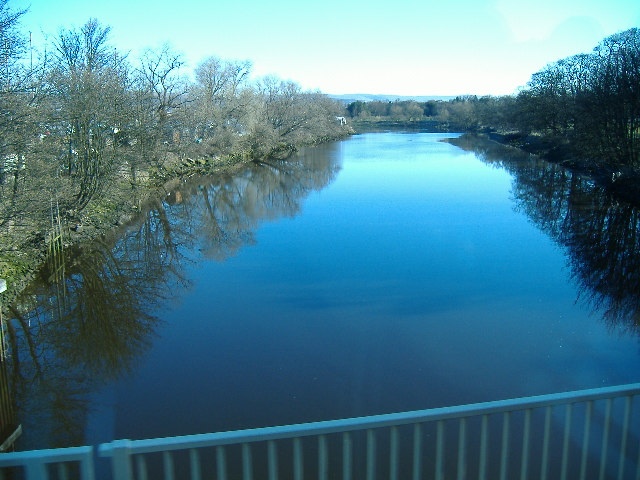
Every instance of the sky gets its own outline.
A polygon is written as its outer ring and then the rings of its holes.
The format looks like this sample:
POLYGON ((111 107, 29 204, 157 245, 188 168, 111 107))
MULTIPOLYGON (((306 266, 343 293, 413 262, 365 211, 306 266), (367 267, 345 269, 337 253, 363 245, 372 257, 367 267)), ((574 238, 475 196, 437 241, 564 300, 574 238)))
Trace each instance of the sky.
POLYGON ((207 57, 214 56, 228 60, 249 60, 253 64, 252 75, 257 78, 268 74, 296 82, 305 90, 317 90, 329 94, 380 94, 404 96, 441 95, 508 95, 525 86, 531 75, 550 63, 575 54, 589 52, 606 36, 640 25, 640 0, 395 0, 182 0, 170 2, 154 0, 9 0, 8 7, 15 10, 30 8, 22 18, 20 29, 26 34, 30 32, 34 48, 41 50, 61 29, 79 28, 91 18, 97 18, 102 25, 111 27, 111 44, 122 52, 129 52, 132 60, 146 48, 159 48, 165 43, 184 55, 188 73, 207 57))

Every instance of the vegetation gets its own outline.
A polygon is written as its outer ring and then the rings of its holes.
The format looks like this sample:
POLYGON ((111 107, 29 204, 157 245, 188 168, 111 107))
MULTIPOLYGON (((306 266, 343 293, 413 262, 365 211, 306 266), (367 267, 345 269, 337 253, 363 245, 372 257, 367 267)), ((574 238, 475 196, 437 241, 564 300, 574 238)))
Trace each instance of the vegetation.
POLYGON ((554 62, 533 75, 527 85, 517 95, 498 97, 463 96, 449 101, 411 102, 353 102, 348 107, 349 115, 356 120, 419 121, 434 120, 440 128, 489 133, 496 139, 519 146, 552 159, 565 161, 586 170, 603 180, 615 181, 618 186, 630 182, 640 185, 640 56, 640 29, 634 28, 611 36, 600 42, 591 53, 577 55, 554 62))
POLYGON ((110 28, 91 18, 82 28, 62 29, 42 53, 32 52, 18 24, 25 11, 12 11, 7 0, 0 0, 0 163, 0 277, 7 278, 10 287, 42 259, 53 216, 59 216, 74 235, 89 235, 124 221, 136 212, 149 192, 172 180, 197 173, 204 174, 248 161, 288 155, 301 146, 346 136, 350 130, 335 119, 344 113, 342 105, 317 92, 304 92, 297 84, 272 77, 250 82, 251 65, 248 61, 225 60, 212 56, 203 61, 194 69, 194 80, 185 77, 183 56, 167 45, 142 52, 136 65, 110 44, 110 28))
POLYGON ((376 100, 374 101, 356 101, 347 105, 346 109, 352 125, 358 131, 397 127, 410 128, 416 128, 427 131, 436 131, 447 130, 451 127, 447 122, 443 121, 444 117, 439 113, 445 109, 446 102, 433 100, 422 102, 411 100, 381 101, 376 100))
POLYGON ((210 173, 242 163, 289 155, 302 145, 316 144, 351 133, 337 118, 348 115, 354 124, 412 125, 431 130, 457 130, 488 133, 491 137, 582 168, 617 189, 640 184, 640 29, 635 28, 606 38, 590 53, 572 56, 546 66, 516 95, 497 97, 462 96, 449 101, 354 102, 345 107, 318 92, 305 92, 297 84, 272 77, 250 82, 251 65, 248 61, 226 60, 211 56, 195 67, 193 78, 185 77, 183 56, 167 45, 142 52, 136 64, 110 44, 110 28, 91 18, 82 28, 62 29, 43 52, 32 52, 18 24, 25 11, 10 10, 7 0, 0 0, 0 217, 0 275, 12 285, 42 259, 54 216, 59 216, 72 236, 91 236, 109 226, 122 223, 136 213, 151 191, 184 176, 210 173))

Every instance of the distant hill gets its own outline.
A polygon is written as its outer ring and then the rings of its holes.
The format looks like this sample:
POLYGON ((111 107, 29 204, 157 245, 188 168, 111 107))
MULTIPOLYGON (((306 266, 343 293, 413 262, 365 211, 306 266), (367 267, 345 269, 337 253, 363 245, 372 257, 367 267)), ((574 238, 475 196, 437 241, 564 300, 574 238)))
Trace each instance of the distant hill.
POLYGON ((349 94, 335 95, 329 94, 328 96, 332 98, 348 104, 357 101, 367 102, 372 101, 390 101, 392 102, 397 100, 401 101, 414 100, 420 102, 424 102, 432 100, 448 101, 456 97, 454 96, 408 96, 396 95, 374 94, 349 94))

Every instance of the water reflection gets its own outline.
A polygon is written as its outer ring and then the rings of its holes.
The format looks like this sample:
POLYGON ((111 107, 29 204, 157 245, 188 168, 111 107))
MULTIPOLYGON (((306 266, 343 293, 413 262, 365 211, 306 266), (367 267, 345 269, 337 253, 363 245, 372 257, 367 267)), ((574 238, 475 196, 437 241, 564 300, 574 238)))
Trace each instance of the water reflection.
POLYGON ((589 179, 573 173, 555 164, 549 163, 515 149, 508 148, 478 137, 467 135, 449 141, 464 150, 472 151, 484 162, 506 170, 513 176, 512 194, 516 209, 522 211, 557 243, 567 248, 567 256, 572 278, 579 287, 579 300, 585 301, 612 327, 638 334, 640 329, 640 217, 638 208, 617 199, 596 186, 589 179))
POLYGON ((166 197, 151 204, 145 214, 122 235, 78 247, 66 252, 64 273, 44 268, 41 275, 9 309, 11 314, 8 320, 10 384, 24 432, 17 449, 48 448, 83 444, 86 420, 90 407, 88 396, 109 381, 127 374, 152 343, 159 320, 149 313, 176 295, 176 289, 188 288, 189 284, 184 274, 185 266, 197 260, 192 252, 199 252, 206 257, 224 260, 244 245, 252 243, 256 225, 265 220, 297 214, 301 201, 310 191, 322 188, 334 179, 340 168, 336 151, 341 147, 336 144, 308 150, 289 160, 253 164, 237 174, 198 179, 184 184, 166 197))
MULTIPOLYGON (((15 381, 13 388, 24 430, 23 442, 31 448, 51 447, 82 444, 84 440, 83 433, 89 408, 87 395, 100 385, 129 371, 135 358, 149 347, 156 319, 145 313, 147 306, 162 297, 161 282, 149 280, 145 275, 153 266, 157 248, 149 248, 136 258, 128 256, 122 248, 110 249, 113 245, 97 242, 68 258, 65 276, 52 284, 43 281, 35 282, 16 303, 10 306, 11 319, 8 324, 10 334, 10 363, 15 381)), ((48 272, 43 272, 44 277, 49 278, 48 272)))
POLYGON ((14 404, 9 387, 9 380, 5 361, 0 356, 0 454, 4 451, 11 450, 13 443, 10 438, 16 434, 17 425, 14 404))
MULTIPOLYGON (((11 308, 9 324, 10 366, 9 382, 25 432, 17 448, 40 448, 84 444, 90 395, 112 380, 138 369, 138 363, 154 339, 160 320, 153 315, 190 287, 190 267, 205 258, 223 261, 254 241, 261 222, 299 214, 303 198, 333 181, 340 168, 340 143, 312 149, 291 160, 257 163, 233 175, 194 179, 155 202, 127 231, 66 253, 65 273, 46 271, 11 308)), ((410 300, 425 299, 409 318, 394 310, 377 323, 368 315, 345 329, 361 330, 366 337, 340 337, 343 316, 367 310, 367 296, 352 295, 371 286, 357 277, 331 272, 340 282, 325 285, 355 284, 340 297, 350 308, 333 310, 335 317, 326 321, 317 307, 303 310, 321 321, 296 323, 289 343, 277 344, 276 334, 263 342, 283 352, 271 357, 247 340, 240 328, 234 343, 259 352, 244 365, 229 365, 238 358, 229 359, 224 368, 239 378, 251 371, 264 374, 255 363, 278 367, 280 374, 264 381, 271 388, 297 382, 297 390, 307 389, 318 404, 329 401, 315 392, 347 391, 344 397, 334 397, 335 405, 370 402, 357 412, 373 408, 370 403, 405 392, 405 399, 423 393, 415 378, 428 379, 432 395, 461 388, 458 380, 468 368, 467 352, 479 343, 476 338, 466 339, 460 331, 476 332, 474 323, 466 321, 461 311, 432 313, 419 278, 428 274, 415 264, 400 287, 417 285, 410 300), (302 369, 290 368, 291 358, 307 359, 314 354, 329 365, 314 377, 302 369), (372 368, 385 372, 398 383, 388 388, 366 373, 372 368), (413 341, 407 346, 397 334, 397 318, 405 318, 404 334, 413 341), (464 325, 450 345, 448 324, 464 325), (400 379, 400 368, 413 372, 407 388, 400 379), (425 359, 422 365, 413 354, 419 350, 425 359), (421 367, 434 369, 431 378, 421 367), (390 362, 392 350, 401 354, 390 362), (320 344, 310 348, 312 338, 320 344)), ((509 171, 513 179, 512 196, 516 206, 558 243, 567 247, 569 265, 582 297, 613 326, 637 331, 638 317, 638 211, 597 191, 591 183, 558 167, 497 145, 463 137, 455 144, 477 153, 484 162, 509 171)), ((346 263, 356 247, 369 252, 360 252, 363 276, 371 275, 370 258, 381 249, 379 244, 362 245, 361 230, 354 229, 356 237, 340 258, 346 263)), ((401 263, 407 257, 395 234, 383 244, 389 264, 401 263)), ((451 269, 437 250, 432 257, 417 249, 425 270, 434 264, 443 270, 451 269)), ((312 279, 290 296, 313 291, 313 302, 317 302, 317 279, 312 279)), ((273 327, 259 321, 246 321, 241 327, 262 328, 265 338, 273 327)), ((447 297, 433 308, 458 301, 448 291, 448 282, 439 293, 447 297)), ((516 324, 493 326, 504 330, 510 342, 516 324)), ((248 377, 249 396, 255 397, 255 383, 263 379, 248 377)), ((293 408, 276 394, 272 395, 283 410, 293 408)), ((443 213, 436 225, 451 223, 450 213, 443 213)), ((310 403, 300 401, 297 414, 306 414, 310 403)), ((483 326, 494 315, 479 309, 483 326)), ((416 243, 422 242, 429 227, 416 232, 416 243)), ((389 200, 377 190, 369 193, 382 203, 389 200)), ((210 360, 212 347, 207 340, 202 348, 210 360)), ((219 358, 223 346, 231 340, 223 337, 217 345, 219 358)), ((323 227, 329 231, 337 228, 332 217, 323 227)), ((393 188, 408 188, 405 175, 393 188)), ((385 212, 389 220, 398 212, 393 205, 385 212)), ((504 355, 522 354, 517 344, 504 355)), ((393 282, 383 278, 383 289, 392 290, 393 282)), ((496 245, 496 237, 487 237, 485 245, 496 245)), ((246 406, 238 406, 239 415, 246 417, 246 406)), ((407 207, 406 215, 413 221, 414 211, 407 207)), ((202 401, 211 410, 210 395, 202 401)), ((173 358, 164 369, 176 368, 173 358)), ((450 188, 445 174, 442 190, 450 188)), ((189 353, 194 352, 193 339, 189 339, 189 353)), ((460 271, 470 266, 461 260, 460 271)), ((466 225, 468 215, 457 220, 466 225)), ((477 283, 472 274, 468 285, 477 283)), ((376 229, 365 229, 374 237, 376 229)), ((288 316, 297 318, 299 309, 288 316)), ((397 295, 403 307, 405 297, 397 295)))
POLYGON ((335 152, 339 145, 333 145, 310 149, 286 161, 273 160, 257 163, 237 174, 209 178, 197 179, 185 184, 167 197, 171 204, 173 223, 170 227, 175 242, 186 247, 196 246, 205 257, 221 260, 233 255, 242 246, 254 243, 254 233, 259 223, 282 217, 294 217, 300 210, 301 200, 313 190, 320 190, 332 181, 340 169, 335 152), (193 245, 193 241, 204 241, 201 245, 193 245))

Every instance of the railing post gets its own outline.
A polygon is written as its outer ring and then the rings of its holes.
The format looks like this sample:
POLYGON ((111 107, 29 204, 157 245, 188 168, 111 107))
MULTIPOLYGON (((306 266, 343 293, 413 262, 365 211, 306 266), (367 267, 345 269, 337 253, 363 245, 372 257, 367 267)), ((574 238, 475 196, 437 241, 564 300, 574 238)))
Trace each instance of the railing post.
POLYGON ((459 421, 458 455, 457 478, 460 480, 464 480, 466 477, 466 418, 462 417, 459 421))
POLYGON ((190 458, 191 478, 194 480, 202 480, 201 465, 199 450, 195 449, 189 450, 190 458))
POLYGON ((90 447, 80 462, 81 479, 86 480, 95 480, 96 474, 94 459, 94 451, 93 447, 90 447))
POLYGON ((119 440, 112 442, 112 471, 114 480, 133 480, 133 476, 130 451, 130 440, 119 440))
POLYGON ((328 463, 327 440, 324 435, 320 435, 318 439, 318 480, 327 480, 328 476, 328 463))
POLYGON ((612 400, 611 398, 607 398, 605 404, 605 408, 604 429, 602 438, 599 477, 600 480, 604 480, 606 472, 607 462, 607 454, 608 450, 609 436, 611 420, 612 400))
POLYGON ((625 396, 625 404, 624 417, 622 425, 622 435, 620 445, 620 454, 618 466, 618 473, 617 480, 623 480, 624 476, 625 464, 625 459, 627 452, 627 444, 628 432, 630 423, 630 419, 632 404, 632 396, 625 396))
POLYGON ((435 476, 436 480, 444 480, 444 423, 442 420, 438 420, 436 426, 437 424, 436 443, 436 455, 435 472, 435 476))
POLYGON ((278 476, 278 459, 276 441, 270 440, 267 445, 268 451, 268 476, 269 480, 277 480, 278 476))
POLYGON ((526 480, 528 477, 529 448, 530 440, 530 435, 531 421, 532 409, 528 408, 525 412, 523 432, 522 450, 521 471, 520 480, 526 480))
POLYGON ((27 480, 43 480, 48 478, 47 468, 45 463, 40 461, 35 460, 25 464, 25 471, 27 480))
POLYGON ((571 430, 572 413, 573 403, 566 404, 565 413, 564 435, 562 453, 561 476, 561 480, 567 480, 567 476, 569 453, 571 430))
POLYGON ((293 439, 293 457, 294 479, 297 480, 302 480, 303 476, 303 457, 302 446, 300 438, 297 437, 293 439))
POLYGON ((220 480, 227 480, 226 457, 225 450, 223 446, 216 447, 216 464, 217 478, 220 480))
POLYGON ((542 464, 541 462, 541 479, 546 480, 548 473, 549 446, 550 439, 551 419, 552 407, 548 405, 545 410, 544 432, 543 437, 542 464))
POLYGON ((507 480, 508 462, 509 445, 510 429, 510 418, 511 412, 507 411, 503 413, 502 422, 502 441, 501 445, 500 468, 500 480, 507 480))
POLYGON ((580 477, 579 475, 580 480, 584 480, 586 477, 588 458, 589 443, 590 439, 591 425, 591 420, 593 405, 593 401, 589 400, 586 405, 585 418, 584 425, 583 440, 581 456, 580 477))
POLYGON ((375 480, 376 476, 376 439, 374 430, 368 429, 366 432, 366 476, 367 480, 375 480))
POLYGON ((414 424, 413 445, 413 480, 419 480, 421 476, 422 464, 422 428, 420 423, 414 424))
POLYGON ((343 440, 343 480, 351 480, 352 476, 352 441, 350 433, 347 431, 342 434, 343 440))
POLYGON ((242 467, 243 472, 242 476, 243 480, 253 480, 253 465, 252 458, 251 447, 249 443, 242 443, 242 467))
POLYGON ((399 447, 398 430, 395 426, 390 428, 390 474, 389 476, 390 480, 398 480, 399 460, 399 447))

